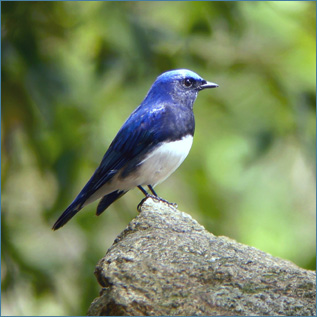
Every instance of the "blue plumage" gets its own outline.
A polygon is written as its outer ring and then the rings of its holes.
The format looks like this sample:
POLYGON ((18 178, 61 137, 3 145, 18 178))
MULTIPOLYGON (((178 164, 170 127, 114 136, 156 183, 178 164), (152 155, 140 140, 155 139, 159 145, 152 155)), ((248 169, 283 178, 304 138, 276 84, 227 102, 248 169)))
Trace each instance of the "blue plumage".
POLYGON ((112 203, 123 195, 129 190, 137 186, 148 185, 151 192, 155 194, 153 187, 168 177, 182 162, 189 152, 195 127, 193 105, 199 91, 206 88, 215 88, 216 84, 207 82, 192 71, 182 69, 165 72, 157 78, 142 103, 132 113, 120 129, 93 175, 72 203, 64 212, 52 227, 55 231, 71 219, 76 213, 86 205, 103 196, 97 208, 97 215, 101 214, 112 203))

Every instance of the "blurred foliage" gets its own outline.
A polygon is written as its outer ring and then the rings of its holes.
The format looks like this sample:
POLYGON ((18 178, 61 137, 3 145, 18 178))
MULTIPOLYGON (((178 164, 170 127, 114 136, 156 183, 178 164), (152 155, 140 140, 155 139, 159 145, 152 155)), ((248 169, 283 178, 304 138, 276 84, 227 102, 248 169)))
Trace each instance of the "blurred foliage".
POLYGON ((61 230, 53 233, 50 229, 57 218, 73 199, 94 171, 111 141, 126 118, 141 101, 157 76, 164 71, 177 68, 188 68, 221 86, 215 90, 201 92, 195 104, 196 132, 192 150, 180 169, 156 189, 162 197, 178 203, 180 209, 188 212, 214 234, 227 236, 293 262, 304 268, 315 269, 315 130, 315 75, 316 65, 315 2, 296 1, 282 2, 2 2, 2 110, 1 129, 2 165, 2 315, 84 315, 91 301, 98 295, 99 287, 93 275, 95 265, 111 245, 114 239, 137 214, 136 207, 143 194, 134 189, 113 205, 98 220, 94 215, 96 203, 89 206, 61 230))

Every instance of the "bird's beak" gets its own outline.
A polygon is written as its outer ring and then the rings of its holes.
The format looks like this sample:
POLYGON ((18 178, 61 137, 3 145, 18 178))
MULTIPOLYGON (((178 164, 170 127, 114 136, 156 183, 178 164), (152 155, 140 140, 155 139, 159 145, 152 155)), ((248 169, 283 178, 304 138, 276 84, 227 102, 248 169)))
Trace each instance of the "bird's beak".
POLYGON ((219 87, 216 83, 208 82, 207 81, 203 81, 203 83, 197 88, 200 90, 201 90, 208 88, 214 88, 219 87))

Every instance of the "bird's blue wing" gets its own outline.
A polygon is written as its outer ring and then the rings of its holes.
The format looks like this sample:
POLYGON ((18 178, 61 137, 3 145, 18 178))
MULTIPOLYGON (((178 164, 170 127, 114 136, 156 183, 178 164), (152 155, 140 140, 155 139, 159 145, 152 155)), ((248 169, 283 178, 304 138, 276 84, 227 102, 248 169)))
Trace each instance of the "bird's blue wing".
MULTIPOLYGON (((105 154, 99 166, 90 179, 75 199, 54 224, 53 229, 56 230, 68 222, 76 213, 80 211, 87 199, 113 177, 116 173, 127 165, 132 166, 131 163, 137 165, 145 154, 152 149, 161 141, 163 128, 162 122, 165 120, 166 112, 164 106, 154 111, 146 111, 148 110, 140 107, 134 111, 121 128, 105 154)), ((104 198, 99 209, 100 214, 104 209, 104 205, 108 205, 122 195, 115 192, 110 194, 109 198, 104 198)))
POLYGON ((129 163, 131 166, 131 162, 135 161, 135 166, 139 162, 146 153, 152 149, 164 139, 164 122, 167 114, 167 110, 163 105, 162 107, 150 110, 139 108, 134 111, 119 131, 104 156, 99 166, 91 178, 79 194, 78 197, 82 197, 83 203, 96 191, 100 188, 116 174, 121 169, 125 167, 129 163))

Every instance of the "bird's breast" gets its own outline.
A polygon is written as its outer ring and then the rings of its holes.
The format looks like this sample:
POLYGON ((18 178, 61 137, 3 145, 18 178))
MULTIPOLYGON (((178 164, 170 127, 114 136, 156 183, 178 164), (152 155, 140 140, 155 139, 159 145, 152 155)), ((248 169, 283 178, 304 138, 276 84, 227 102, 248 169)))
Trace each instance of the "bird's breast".
POLYGON ((187 156, 189 152, 192 145, 193 139, 193 135, 188 135, 182 138, 182 139, 170 142, 163 142, 159 145, 143 159, 140 163, 137 170, 138 185, 149 185, 149 184, 154 186, 162 182, 174 172, 181 164, 187 156))

